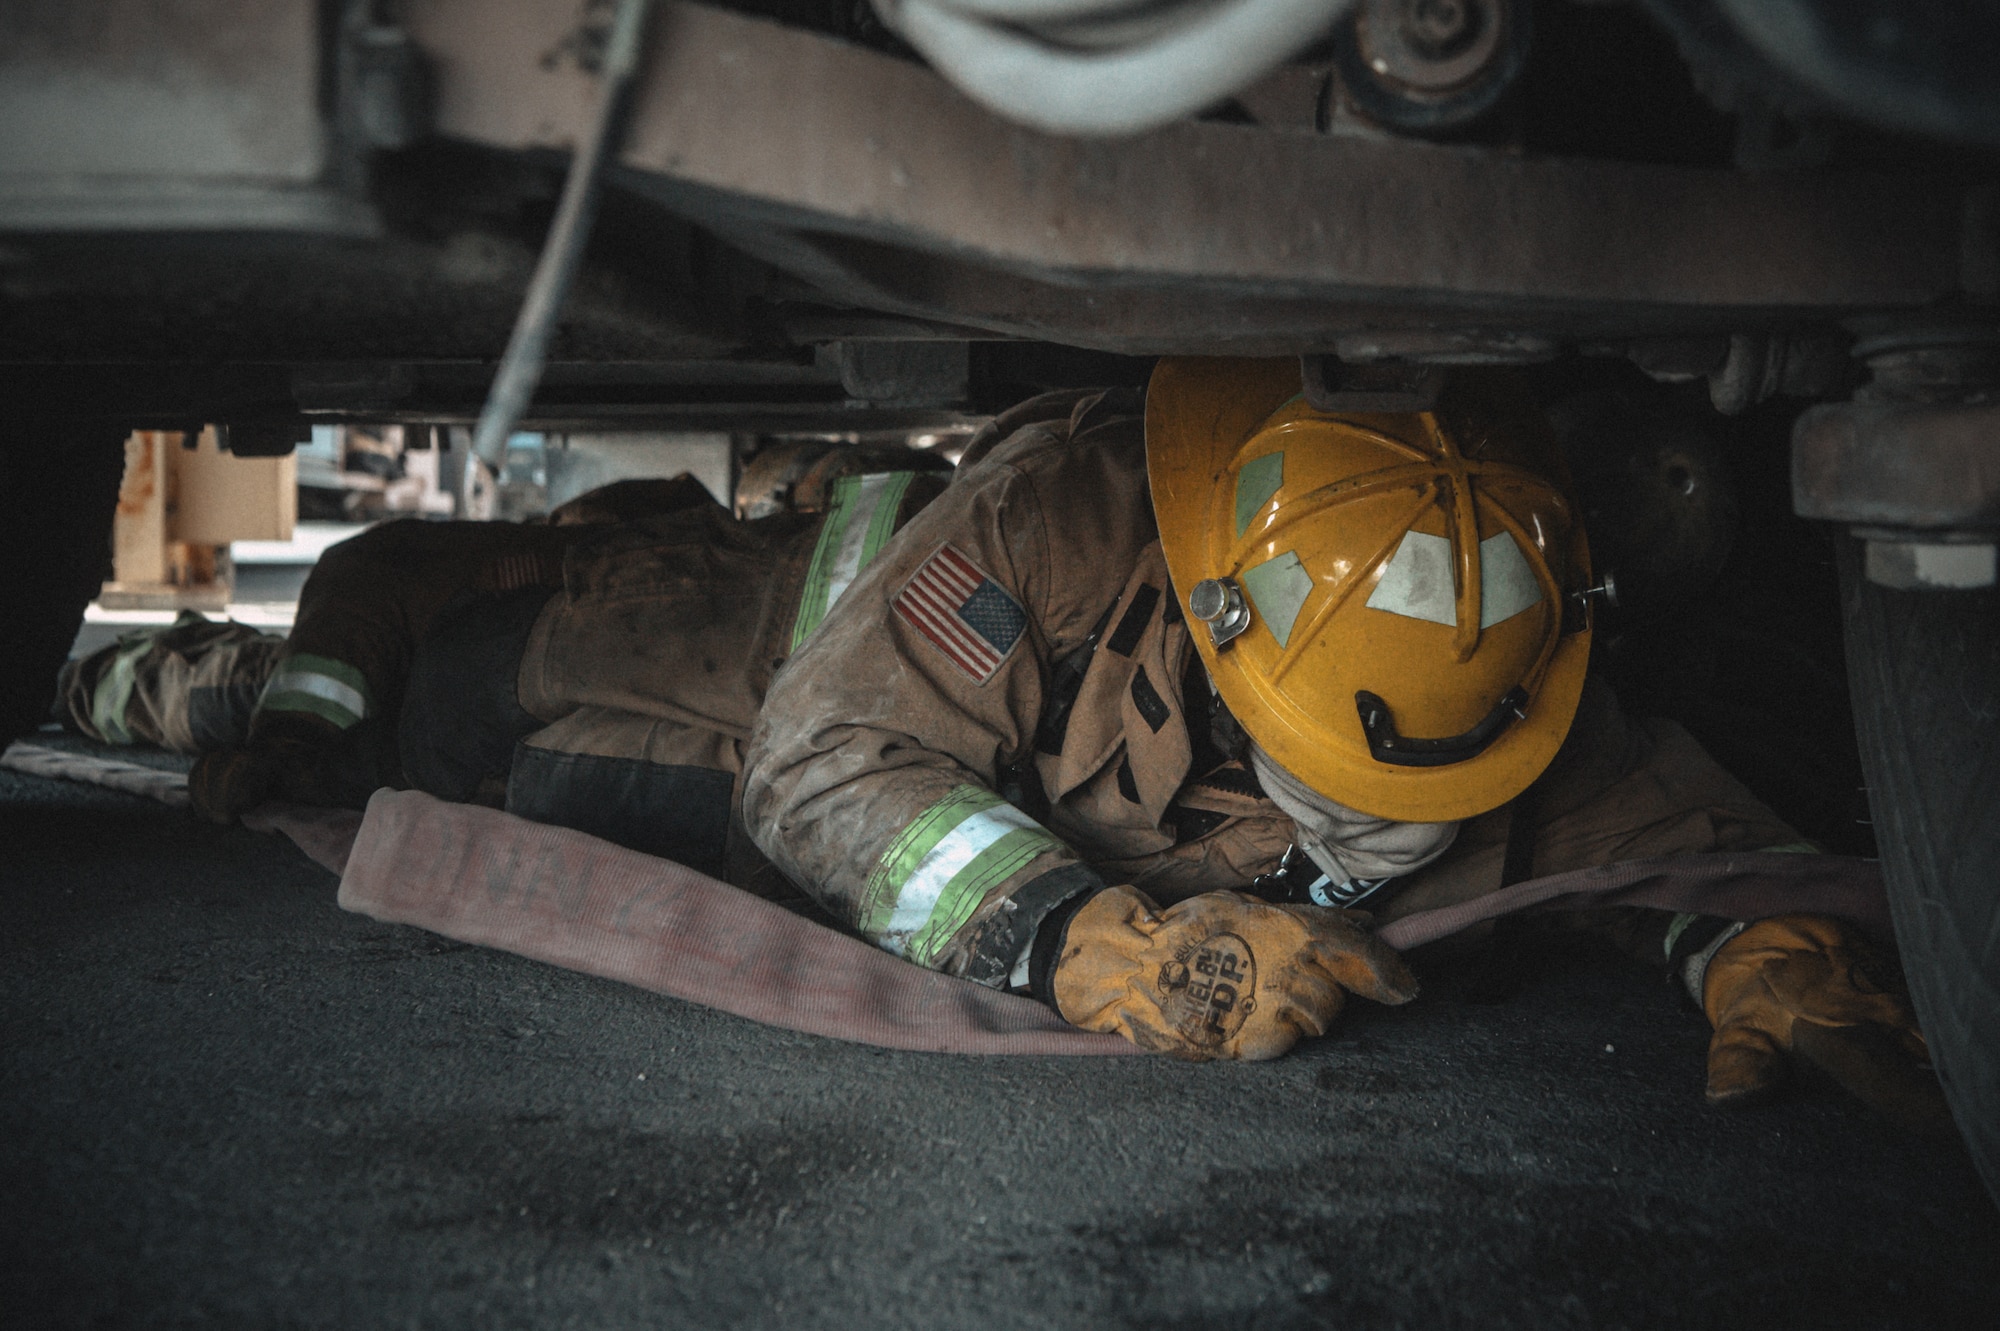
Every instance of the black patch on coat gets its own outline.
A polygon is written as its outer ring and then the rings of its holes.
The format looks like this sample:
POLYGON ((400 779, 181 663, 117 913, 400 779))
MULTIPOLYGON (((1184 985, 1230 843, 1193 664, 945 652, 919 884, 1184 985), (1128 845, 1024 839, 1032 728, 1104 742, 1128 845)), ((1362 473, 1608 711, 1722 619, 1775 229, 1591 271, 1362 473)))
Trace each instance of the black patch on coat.
POLYGON ((1144 668, 1140 666, 1135 673, 1131 686, 1131 695, 1137 709, 1154 733, 1158 732, 1171 715, 1171 711, 1152 684, 1144 668))
POLYGON ((1194 783, 1199 786, 1235 795, 1263 798, 1266 794, 1252 769, 1228 761, 1196 779, 1194 783))
POLYGON ((1136 784, 1136 780, 1128 755, 1122 758, 1116 776, 1118 787, 1122 796, 1129 802, 1137 804, 1142 801, 1136 784))
POLYGON ((714 876, 723 872, 734 778, 729 772, 687 765, 664 765, 643 760, 557 752, 518 744, 507 780, 506 810, 531 820, 579 830, 633 850, 670 859, 714 876))
POLYGON ((1182 682, 1183 720, 1187 728, 1191 754, 1190 772, 1208 773, 1229 759, 1247 763, 1250 740, 1211 687, 1207 673, 1197 653, 1190 651, 1182 682))
POLYGON ((1036 751, 1053 756, 1061 754, 1071 714, 1097 648, 1116 605, 1115 601, 1102 614, 1082 644, 1066 656, 1056 665, 1038 725, 1035 741, 1036 751))
POLYGON ((1170 806, 1166 819, 1172 823, 1176 845, 1186 844, 1208 835, 1231 816, 1218 811, 1190 809, 1178 806, 1170 806))
POLYGON ((1051 803, 1039 770, 1031 755, 1001 769, 996 792, 1008 803, 1019 809, 1037 822, 1046 822, 1050 813, 1051 803))
POLYGON ((1148 584, 1143 584, 1134 595, 1126 612, 1106 645, 1108 650, 1121 656, 1130 657, 1150 622, 1160 600, 1160 590, 1148 584))

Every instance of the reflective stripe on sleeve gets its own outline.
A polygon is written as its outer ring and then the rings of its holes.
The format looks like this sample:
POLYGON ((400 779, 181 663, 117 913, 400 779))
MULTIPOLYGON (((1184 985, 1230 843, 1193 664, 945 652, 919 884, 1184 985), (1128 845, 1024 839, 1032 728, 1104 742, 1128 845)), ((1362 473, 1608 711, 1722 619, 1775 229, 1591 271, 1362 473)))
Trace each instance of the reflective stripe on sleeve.
POLYGON ((803 586, 791 644, 795 651, 819 624, 862 569, 873 560, 894 532, 896 515, 915 473, 904 471, 844 477, 834 484, 827 513, 803 586))
POLYGON ((363 721, 373 710, 367 681, 358 669, 347 663, 317 655, 301 654, 283 660, 265 686, 256 711, 304 713, 316 716, 343 730, 363 721))
POLYGON ((1675 949, 1686 930, 1696 921, 1704 917, 1698 913, 1688 912, 1679 912, 1672 917, 1663 941, 1663 958, 1670 962, 1675 949))
POLYGON ((863 891, 860 930, 879 946, 918 965, 932 966, 990 890, 1042 854, 1065 849, 1060 841, 1027 816, 990 791, 963 784, 911 822, 885 852, 863 891))
POLYGON ((1735 922, 1724 929, 1701 951, 1688 958, 1682 967, 1682 980, 1685 989, 1696 1006, 1705 1010, 1705 980, 1706 972, 1715 955, 1729 942, 1742 933, 1748 926, 1743 922, 1735 922))
POLYGON ((133 736, 125 724, 127 707, 137 682, 136 667, 138 662, 153 646, 152 637, 132 634, 94 688, 91 701, 90 721, 104 743, 115 745, 133 744, 133 736))

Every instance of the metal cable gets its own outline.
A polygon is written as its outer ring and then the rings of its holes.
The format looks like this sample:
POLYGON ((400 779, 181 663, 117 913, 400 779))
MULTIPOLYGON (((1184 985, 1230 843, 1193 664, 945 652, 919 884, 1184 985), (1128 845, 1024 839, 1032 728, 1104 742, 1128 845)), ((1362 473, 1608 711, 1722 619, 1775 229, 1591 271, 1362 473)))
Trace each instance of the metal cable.
POLYGON ((598 115, 574 153, 559 204, 477 425, 472 446, 474 455, 497 472, 504 463, 506 443, 530 403, 542 373, 557 318, 581 261, 594 215, 603 168, 622 132, 640 62, 641 42, 651 0, 620 0, 610 31, 601 68, 602 95, 598 115))

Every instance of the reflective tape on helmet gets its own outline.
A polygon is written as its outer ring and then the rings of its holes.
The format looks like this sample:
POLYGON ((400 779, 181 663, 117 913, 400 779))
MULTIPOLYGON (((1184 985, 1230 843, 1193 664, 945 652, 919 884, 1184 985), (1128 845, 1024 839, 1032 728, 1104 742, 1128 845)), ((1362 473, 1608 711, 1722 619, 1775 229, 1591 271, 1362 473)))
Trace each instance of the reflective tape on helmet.
POLYGON ((963 784, 914 819, 887 849, 863 890, 859 930, 877 945, 918 965, 932 966, 992 888, 1045 853, 1064 851, 1063 843, 1029 817, 992 792, 963 784))
POLYGON ((1258 457, 1247 462, 1239 469, 1235 497, 1236 536, 1241 537, 1255 517, 1283 485, 1284 453, 1280 451, 1258 457))
MULTIPOLYGON (((1404 535, 1366 603, 1368 608, 1451 626, 1456 625, 1456 590, 1449 539, 1412 530, 1404 535)), ((1481 610, 1480 629, 1488 629, 1541 602, 1543 590, 1513 535, 1503 531, 1479 542, 1481 610)))
POLYGON ((800 605, 790 643, 795 651, 824 618, 859 573, 875 558, 894 532, 896 516, 915 472, 901 471, 842 477, 832 488, 828 509, 802 589, 800 605))
POLYGON ((1241 580, 1259 614, 1281 648, 1289 645, 1290 636, 1300 610, 1314 588, 1314 581, 1295 551, 1287 551, 1264 563, 1244 571, 1241 580))
POLYGON ((301 713, 316 716, 343 730, 359 723, 373 713, 371 692, 361 671, 348 663, 317 655, 301 654, 283 660, 268 682, 256 708, 259 713, 301 713))
POLYGON ((1540 603, 1543 598, 1540 583, 1511 533, 1501 532, 1480 542, 1481 630, 1488 629, 1540 603))
POLYGON ((1366 602, 1368 608, 1451 626, 1456 622, 1455 591, 1450 542, 1446 537, 1413 531, 1405 533, 1366 602))

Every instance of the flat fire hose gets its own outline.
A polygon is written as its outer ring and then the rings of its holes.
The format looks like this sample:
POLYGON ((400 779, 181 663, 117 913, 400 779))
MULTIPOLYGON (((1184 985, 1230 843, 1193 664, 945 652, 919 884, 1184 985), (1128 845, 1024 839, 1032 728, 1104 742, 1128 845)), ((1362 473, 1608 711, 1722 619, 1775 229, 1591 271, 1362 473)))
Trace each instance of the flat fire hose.
POLYGON ((342 875, 338 901, 342 908, 627 983, 788 1029, 891 1048, 965 1054, 1120 1055, 1140 1052, 1120 1036, 1084 1032, 1064 1022, 1047 1006, 919 967, 692 869, 576 832, 477 806, 443 802, 422 793, 382 791, 372 797, 342 875))
POLYGON ((1415 913, 1381 927, 1376 936, 1402 952, 1448 937, 1483 921, 1537 908, 1565 909, 1639 906, 1750 921, 1793 912, 1832 915, 1854 922, 1879 941, 1893 947, 1893 933, 1885 891, 1877 862, 1844 856, 1750 851, 1677 855, 1651 859, 1618 861, 1521 882, 1460 904, 1415 913))
MULTIPOLYGON (((477 806, 448 803, 420 793, 382 790, 365 813, 267 804, 244 819, 247 826, 286 834, 316 861, 341 875, 338 902, 345 909, 645 988, 767 1024, 871 1045, 932 1052, 1043 1055, 1119 1055, 1139 1052, 1121 1037, 1078 1031, 1041 1004, 923 969, 690 868, 579 833, 477 806)), ((1878 865, 1850 857, 1750 852, 1623 861, 1522 882, 1471 901, 1407 916, 1380 929, 1380 938, 1403 951, 1440 940, 1481 921, 1532 909, 1634 905, 1751 920, 1789 912, 1829 913, 1854 921, 1885 942, 1892 938, 1878 865)), ((116 762, 15 745, 0 763, 35 774, 89 780, 165 799, 176 777, 116 762)))
MULTIPOLYGON (((1125 1054, 1136 1050, 1120 1037, 1079 1032, 1042 1005, 923 969, 682 865, 622 848, 582 833, 410 792, 382 791, 373 796, 343 873, 338 901, 346 909, 665 993, 768 1024, 886 1047, 944 1052, 1003 1054, 1125 1054)), ((1449 936, 1484 919, 1537 907, 1642 905, 1752 919, 1796 911, 1837 914, 1887 936, 1887 910, 1876 865, 1847 857, 1743 853, 1681 856, 1610 864, 1524 882, 1465 904, 1412 915, 1383 928, 1382 939, 1404 950, 1449 936)))

